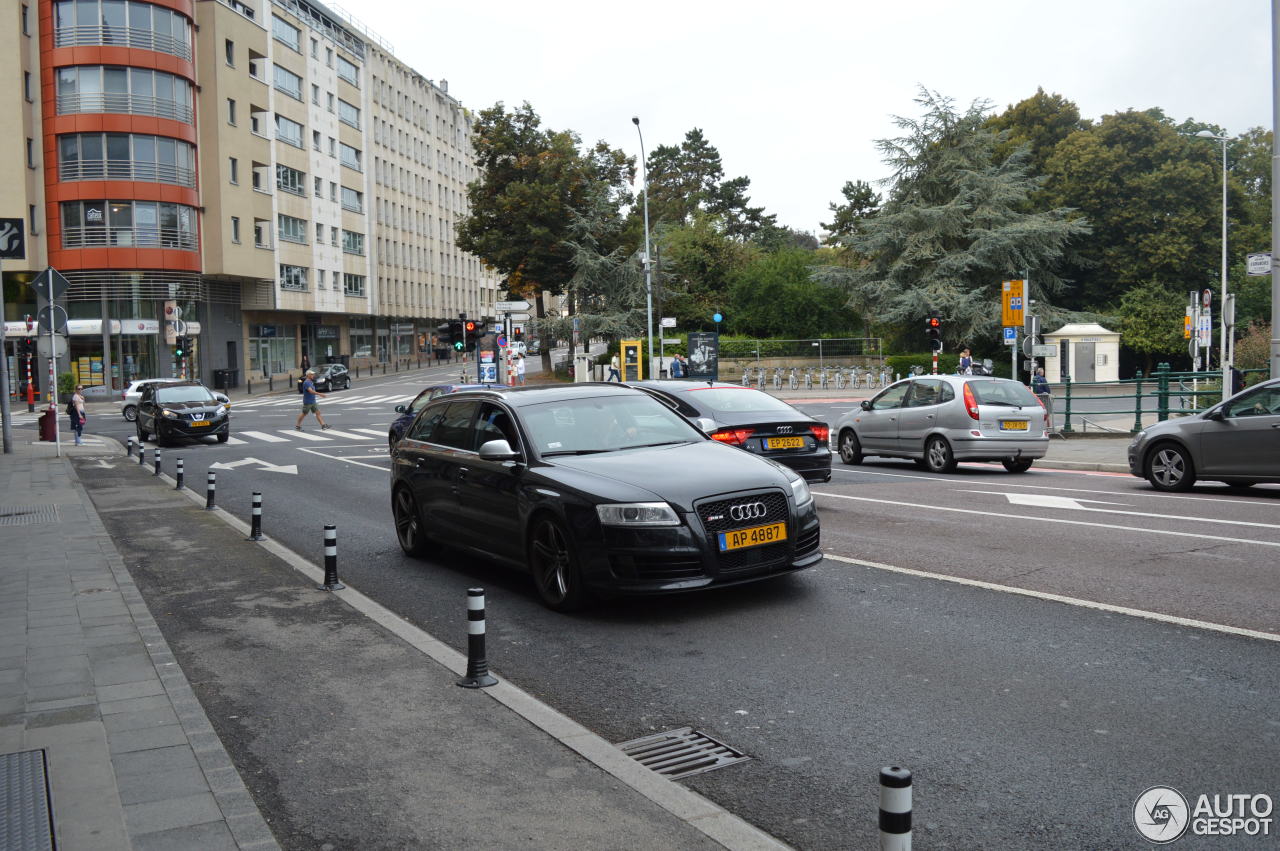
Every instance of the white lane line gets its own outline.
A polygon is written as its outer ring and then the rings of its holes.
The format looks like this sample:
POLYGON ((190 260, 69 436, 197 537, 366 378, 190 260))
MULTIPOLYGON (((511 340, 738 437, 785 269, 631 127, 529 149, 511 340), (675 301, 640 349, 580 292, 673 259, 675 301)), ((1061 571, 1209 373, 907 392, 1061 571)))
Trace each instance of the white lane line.
POLYGON ((1126 607, 1006 585, 856 559, 825 553, 825 559, 918 577, 999 592, 1013 594, 1085 608, 1199 629, 1276 642, 1280 642, 1280 634, 1249 629, 1126 607))
POLYGON ((319 456, 328 460, 336 460, 377 470, 384 473, 388 471, 388 467, 369 464, 355 459, 332 455, 322 451, 299 446, 299 450, 305 452, 319 456))
POLYGON ((387 434, 386 430, 379 430, 364 428, 355 428, 350 431, 365 433, 377 437, 383 437, 387 434))
POLYGON ((295 431, 287 433, 292 437, 305 440, 314 441, 329 441, 333 438, 317 433, 302 431, 295 431))
POLYGON ((1048 517, 1004 514, 989 510, 975 510, 890 500, 813 491, 815 495, 887 505, 893 505, 916 508, 936 512, 941 511, 977 515, 992 518, 1028 521, 1034 523, 1051 523, 1084 526, 1122 531, 1140 534, 1149 534, 1184 537, 1227 542, 1249 544, 1280 548, 1280 541, 1264 541, 1169 530, 1157 530, 1113 524, 1108 524, 1048 517))
POLYGON ((228 445, 247 445, 249 442, 238 438, 234 436, 229 436, 225 443, 228 445))
MULTIPOLYGON (((1226 502, 1221 497, 1180 495, 1157 493, 1145 490, 1115 491, 1096 489, 1057 487, 1038 484, 1023 484, 1001 481, 1001 487, 1060 491, 1067 492, 1087 493, 1117 496, 1199 501, 1226 502)), ((947 482, 955 484, 992 484, 992 479, 976 480, 959 478, 866 470, 852 470, 833 467, 833 472, 851 475, 865 475, 947 482)), ((1233 498, 1228 501, 1232 504, 1259 505, 1267 505, 1280 508, 1280 502, 1273 500, 1253 500, 1245 498, 1233 498)), ((1090 475, 1089 471, 1055 470, 1041 470, 1041 472, 1065 473, 1083 475, 1090 475)), ((1224 492, 1223 496, 1232 496, 1224 492)))
MULTIPOLYGON (((330 437, 337 437, 355 440, 368 440, 372 438, 368 435, 356 434, 349 432, 345 432, 330 428, 324 432, 330 437)), ((380 432, 377 436, 382 436, 380 432)))
POLYGON ((239 434, 269 443, 285 443, 290 442, 285 438, 274 435, 256 431, 240 431, 239 434))
POLYGON ((1280 525, 1274 524, 1222 519, 1192 515, 1171 515, 1114 509, 1095 508, 1083 505, 1082 502, 1092 502, 1105 505, 1123 505, 1123 503, 1111 503, 1094 500, 1085 500, 1053 495, 1023 494, 971 490, 965 492, 1006 497, 1010 504, 1050 508, 1095 512, 1180 521, 1185 520, 1271 529, 1280 529, 1280 525))

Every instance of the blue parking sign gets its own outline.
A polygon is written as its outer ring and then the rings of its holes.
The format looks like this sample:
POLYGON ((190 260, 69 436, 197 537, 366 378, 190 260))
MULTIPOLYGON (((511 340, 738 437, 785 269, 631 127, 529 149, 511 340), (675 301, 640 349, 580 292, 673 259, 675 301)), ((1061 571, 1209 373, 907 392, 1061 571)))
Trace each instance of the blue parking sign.
POLYGON ((1016 327, 1003 327, 1003 340, 1006 345, 1016 345, 1016 327))

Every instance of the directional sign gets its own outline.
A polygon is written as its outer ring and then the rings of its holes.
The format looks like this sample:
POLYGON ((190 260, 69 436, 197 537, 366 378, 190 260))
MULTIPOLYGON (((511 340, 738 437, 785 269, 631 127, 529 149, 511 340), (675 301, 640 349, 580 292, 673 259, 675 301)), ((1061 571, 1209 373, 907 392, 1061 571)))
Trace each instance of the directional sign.
POLYGON ((1271 253, 1253 253, 1247 255, 1247 274, 1251 276, 1263 276, 1271 274, 1273 265, 1271 253))
POLYGON ((249 457, 232 462, 219 462, 209 465, 209 469, 232 469, 249 464, 255 465, 265 472, 275 472, 297 475, 297 465, 274 465, 255 458, 249 457))
POLYGON ((660 327, 665 328, 673 328, 677 326, 677 321, 675 317, 662 317, 660 320, 660 327))
POLYGON ((1024 280, 1010 280, 1002 282, 1002 326, 1021 326, 1024 321, 1024 280))
POLYGON ((50 279, 52 279, 52 298, 56 300, 69 286, 69 281, 59 272, 49 266, 28 284, 44 298, 50 298, 50 279))
POLYGON ((682 341, 678 338, 663 338, 661 342, 664 345, 677 345, 682 341))
POLYGON ((0 259, 25 259, 25 221, 21 218, 0 218, 0 259))
POLYGON ((1032 348, 1032 357, 1042 358, 1053 358, 1058 356, 1058 346, 1047 344, 1045 345, 1034 345, 1032 348))
POLYGON ((510 319, 514 321, 520 321, 527 320, 531 318, 529 313, 513 313, 509 315, 510 319))
POLYGON ((521 300, 523 301, 510 301, 496 302, 494 305, 495 312, 506 313, 528 310, 530 307, 530 302, 521 300))

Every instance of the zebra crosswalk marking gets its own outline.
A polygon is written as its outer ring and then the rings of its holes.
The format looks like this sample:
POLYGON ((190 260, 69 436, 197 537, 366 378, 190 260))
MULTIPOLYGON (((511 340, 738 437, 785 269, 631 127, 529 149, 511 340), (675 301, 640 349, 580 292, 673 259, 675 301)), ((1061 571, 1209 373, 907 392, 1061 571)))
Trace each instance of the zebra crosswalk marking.
POLYGON ((320 434, 304 431, 294 431, 289 435, 294 438, 312 441, 328 441, 333 438, 320 434))
POLYGON ((354 428, 350 431, 365 433, 377 437, 382 437, 386 435, 386 431, 364 428, 354 428))
POLYGON ((284 443, 288 442, 287 438, 256 431, 240 431, 241 435, 271 443, 284 443))
POLYGON ((368 440, 372 438, 368 435, 358 434, 341 431, 330 428, 324 433, 329 437, 336 437, 354 440, 368 440))

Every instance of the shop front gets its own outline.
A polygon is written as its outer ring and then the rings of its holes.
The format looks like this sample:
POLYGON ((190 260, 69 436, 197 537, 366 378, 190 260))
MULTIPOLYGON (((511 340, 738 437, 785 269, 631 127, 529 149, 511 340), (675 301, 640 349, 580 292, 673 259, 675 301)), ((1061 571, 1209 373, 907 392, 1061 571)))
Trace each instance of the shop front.
POLYGON ((293 324, 278 323, 274 324, 250 324, 249 329, 248 345, 249 369, 251 375, 265 378, 271 375, 293 371, 299 368, 298 341, 296 335, 297 326, 293 324))

